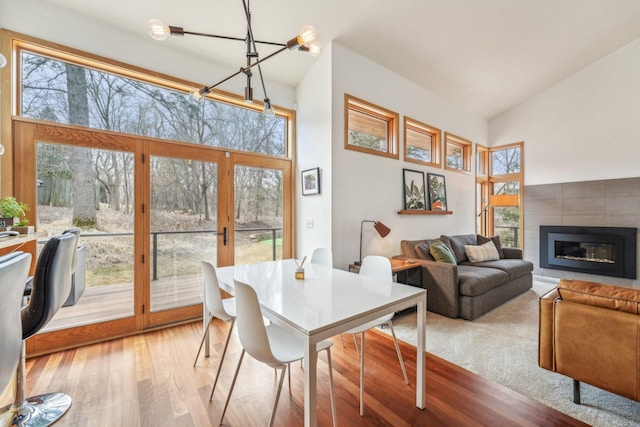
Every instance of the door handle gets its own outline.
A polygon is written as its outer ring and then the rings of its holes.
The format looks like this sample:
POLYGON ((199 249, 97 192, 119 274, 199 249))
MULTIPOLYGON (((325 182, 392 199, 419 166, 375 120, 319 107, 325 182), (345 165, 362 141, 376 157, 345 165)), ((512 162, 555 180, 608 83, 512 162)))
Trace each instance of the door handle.
POLYGON ((227 244, 227 227, 224 227, 223 230, 223 245, 226 246, 227 244))

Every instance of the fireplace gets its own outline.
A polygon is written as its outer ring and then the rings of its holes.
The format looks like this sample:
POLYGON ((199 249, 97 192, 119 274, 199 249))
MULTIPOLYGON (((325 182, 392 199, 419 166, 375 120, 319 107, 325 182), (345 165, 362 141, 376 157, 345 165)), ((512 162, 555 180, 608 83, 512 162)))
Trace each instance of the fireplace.
POLYGON ((591 227, 569 226, 540 226, 540 267, 616 277, 636 279, 636 249, 637 229, 629 227, 591 227))

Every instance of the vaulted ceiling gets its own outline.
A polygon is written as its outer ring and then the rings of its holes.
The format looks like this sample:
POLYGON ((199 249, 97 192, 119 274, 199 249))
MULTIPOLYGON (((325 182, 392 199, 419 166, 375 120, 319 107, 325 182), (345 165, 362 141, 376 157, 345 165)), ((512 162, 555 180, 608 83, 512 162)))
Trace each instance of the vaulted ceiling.
MULTIPOLYGON (((632 41, 640 37, 640 0, 392 0, 250 0, 255 39, 285 42, 297 34, 303 24, 313 24, 317 29, 322 43, 335 40, 432 92, 485 119, 491 119, 632 41)), ((140 37, 148 37, 146 23, 152 17, 192 31, 242 37, 247 35, 242 0, 111 0, 107 1, 65 0, 42 0, 140 37)), ((163 41, 173 49, 184 50, 237 70, 244 62, 244 44, 238 42, 191 37, 173 38, 163 41)), ((265 63, 263 69, 268 79, 296 86, 315 59, 298 52, 282 53, 265 63)), ((270 52, 272 48, 258 48, 262 58, 270 52)))

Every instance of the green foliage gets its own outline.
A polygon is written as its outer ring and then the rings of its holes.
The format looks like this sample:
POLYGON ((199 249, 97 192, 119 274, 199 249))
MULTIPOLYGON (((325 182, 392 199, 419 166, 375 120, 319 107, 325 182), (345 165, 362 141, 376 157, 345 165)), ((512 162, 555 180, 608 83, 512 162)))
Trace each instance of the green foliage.
POLYGON ((412 179, 409 185, 405 184, 405 191, 406 209, 425 209, 424 185, 423 183, 418 187, 412 179))
POLYGON ((20 218, 26 215, 26 213, 30 208, 25 204, 16 200, 15 197, 8 196, 0 199, 0 216, 10 218, 20 218))
POLYGON ((97 225, 97 220, 94 218, 88 217, 86 218, 74 218, 72 222, 74 226, 81 228, 95 228, 97 225))

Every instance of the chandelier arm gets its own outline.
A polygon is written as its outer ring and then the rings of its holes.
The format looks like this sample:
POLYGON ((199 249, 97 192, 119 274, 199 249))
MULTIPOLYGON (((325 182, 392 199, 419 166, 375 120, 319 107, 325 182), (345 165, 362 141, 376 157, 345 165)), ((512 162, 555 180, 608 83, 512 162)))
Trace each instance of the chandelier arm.
POLYGON ((205 88, 208 91, 216 87, 234 77, 244 72, 257 65, 258 65, 274 56, 288 49, 286 46, 272 53, 264 58, 257 61, 246 67, 240 68, 240 70, 234 73, 220 81, 212 85, 205 88))
MULTIPOLYGON (((194 32, 184 30, 181 34, 213 38, 217 38, 229 40, 240 41, 245 42, 246 38, 235 37, 229 36, 225 36, 213 34, 194 32)), ((255 43, 283 47, 287 45, 284 43, 273 42, 257 40, 254 40, 255 43)))

